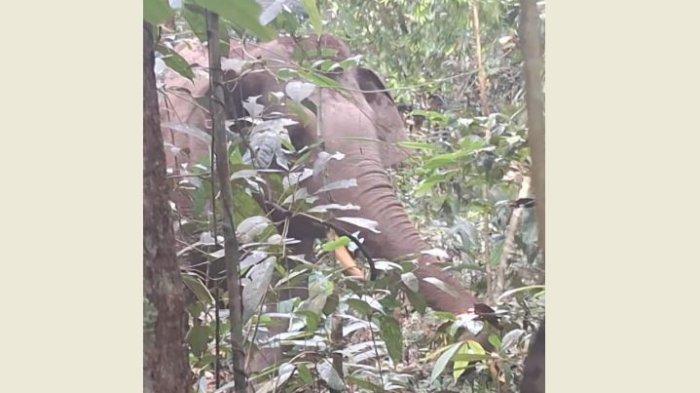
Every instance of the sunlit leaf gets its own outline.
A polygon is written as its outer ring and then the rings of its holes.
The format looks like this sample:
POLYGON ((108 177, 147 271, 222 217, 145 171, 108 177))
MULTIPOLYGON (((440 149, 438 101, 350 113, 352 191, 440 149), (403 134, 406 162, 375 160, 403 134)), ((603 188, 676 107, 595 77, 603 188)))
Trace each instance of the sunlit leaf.
MULTIPOLYGON (((469 364, 469 360, 455 360, 453 367, 453 376, 455 380, 459 379, 459 378, 466 370, 469 364)), ((465 343, 460 346, 457 355, 462 354, 468 354, 469 346, 465 343)))
POLYGON ((340 248, 345 247, 350 243, 350 239, 346 236, 341 236, 334 240, 327 242, 322 245, 322 249, 327 252, 330 252, 340 248))
POLYGON ((462 342, 450 345, 446 351, 441 355, 435 363, 432 370, 430 378, 430 382, 433 383, 442 373, 451 359, 455 355, 462 345, 462 342))
POLYGON ((169 5, 167 0, 144 0, 143 5, 143 10, 144 20, 155 26, 156 25, 163 23, 169 20, 174 14, 174 12, 169 5))
POLYGON ((323 32, 323 27, 320 13, 316 4, 316 0, 302 0, 302 4, 309 15, 312 25, 316 34, 320 36, 323 32))

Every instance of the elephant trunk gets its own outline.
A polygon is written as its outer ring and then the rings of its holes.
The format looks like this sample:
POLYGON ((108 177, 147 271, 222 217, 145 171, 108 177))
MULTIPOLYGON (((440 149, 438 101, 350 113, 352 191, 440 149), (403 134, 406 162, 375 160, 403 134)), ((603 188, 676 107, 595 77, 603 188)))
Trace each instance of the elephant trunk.
MULTIPOLYGON (((357 146, 357 150, 345 148, 346 158, 334 164, 330 171, 335 179, 356 175, 357 187, 329 192, 328 202, 343 203, 356 203, 362 208, 353 215, 376 221, 379 233, 363 230, 362 235, 365 239, 365 245, 374 258, 399 259, 411 254, 419 254, 418 266, 414 273, 419 280, 420 293, 424 296, 426 303, 434 309, 459 314, 468 312, 479 302, 463 284, 439 267, 439 262, 436 257, 419 253, 431 248, 427 242, 421 237, 395 193, 391 180, 375 150, 357 146), (432 277, 441 281, 448 287, 449 293, 424 279, 432 277)), ((353 227, 346 226, 347 231, 354 231, 353 227)))

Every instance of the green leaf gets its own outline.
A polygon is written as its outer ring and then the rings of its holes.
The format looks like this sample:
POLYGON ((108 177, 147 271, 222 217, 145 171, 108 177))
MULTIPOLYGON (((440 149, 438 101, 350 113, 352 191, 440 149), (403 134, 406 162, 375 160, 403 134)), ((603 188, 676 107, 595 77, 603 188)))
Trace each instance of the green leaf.
POLYGON ((395 363, 400 363, 403 356, 403 339, 400 324, 391 316, 386 315, 380 317, 380 325, 381 335, 385 343, 390 356, 395 363))
POLYGON ((435 169, 453 164, 457 162, 464 157, 468 156, 468 152, 463 150, 459 150, 459 151, 437 155, 428 160, 425 165, 425 169, 435 169))
POLYGON ((144 20, 155 26, 165 22, 174 16, 174 12, 169 5, 167 0, 144 0, 143 6, 143 10, 144 20))
POLYGON ((359 299, 351 298, 346 300, 346 302, 351 308, 355 310, 359 313, 364 316, 369 316, 372 312, 372 307, 366 302, 359 299))
POLYGON ((497 335, 493 334, 491 334, 488 338, 489 343, 494 346, 497 350, 501 347, 501 343, 502 344, 500 339, 497 335))
POLYGON ((432 383, 441 375, 448 363, 460 348, 462 345, 461 341, 460 343, 452 344, 438 359, 435 364, 430 377, 430 383, 432 383))
POLYGON ((314 383, 313 378, 310 371, 307 366, 303 363, 299 363, 298 365, 297 363, 297 370, 301 379, 305 384, 310 385, 314 383))
POLYGON ((194 74, 189 63, 179 54, 173 50, 163 45, 158 45, 156 49, 164 55, 163 59, 166 65, 173 70, 182 76, 192 81, 194 77, 194 74))
MULTIPOLYGON (((455 360, 453 367, 453 376, 456 381, 466 370, 469 364, 469 360, 455 360)), ((457 355, 463 354, 467 354, 468 350, 469 350, 469 346, 465 343, 466 344, 461 345, 458 351, 457 350, 457 355)))
POLYGON ((209 340, 209 332, 206 326, 196 325, 191 327, 187 335, 187 341, 190 346, 192 351, 196 354, 200 354, 207 348, 207 344, 209 340))
POLYGON ((314 333, 318 329, 318 325, 320 320, 320 316, 314 312, 309 310, 301 310, 296 313, 304 316, 306 321, 306 330, 310 333, 314 333))
POLYGON ((326 88, 337 89, 342 89, 342 86, 336 81, 330 78, 315 72, 310 71, 306 70, 298 70, 298 75, 310 82, 320 87, 326 88))
POLYGON ((442 175, 433 175, 423 180, 416 190, 416 196, 422 196, 428 194, 436 185, 445 180, 445 177, 442 175))
POLYGON ((327 252, 330 252, 343 247, 347 247, 350 243, 350 239, 346 236, 342 236, 332 241, 328 242, 327 242, 322 245, 322 249, 327 252))
POLYGON ((429 143, 419 142, 403 141, 405 142, 398 142, 398 146, 410 149, 425 150, 432 151, 436 149, 436 146, 433 145, 429 143))
POLYGON ((194 293, 198 300, 204 304, 213 304, 214 300, 211 294, 208 289, 200 279, 194 274, 182 273, 181 276, 185 285, 189 289, 194 293))
POLYGON ((265 41, 273 39, 275 35, 275 31, 268 26, 262 26, 259 21, 261 10, 260 5, 254 0, 193 0, 194 3, 209 10, 218 14, 232 23, 237 27, 244 29, 248 32, 265 41))
POLYGON ((309 15, 311 23, 316 34, 320 36, 323 32, 323 27, 320 13, 316 4, 316 0, 303 0, 302 3, 306 11, 309 15))

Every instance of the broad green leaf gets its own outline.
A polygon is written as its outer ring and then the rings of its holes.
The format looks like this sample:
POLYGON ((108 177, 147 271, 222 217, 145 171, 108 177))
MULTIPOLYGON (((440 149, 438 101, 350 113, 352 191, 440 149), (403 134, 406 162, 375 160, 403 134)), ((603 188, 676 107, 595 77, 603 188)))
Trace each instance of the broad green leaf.
POLYGON ((302 0, 302 4, 309 15, 313 28, 316 34, 320 36, 323 32, 323 27, 320 13, 316 4, 316 0, 302 0))
POLYGON ((237 27, 244 29, 248 32, 265 41, 273 39, 275 35, 274 30, 268 26, 262 26, 259 21, 261 10, 261 6, 254 0, 193 0, 194 3, 209 10, 218 14, 232 23, 237 27))
POLYGON ((173 50, 163 45, 158 45, 156 49, 164 55, 163 59, 166 65, 173 70, 182 76, 192 81, 194 77, 194 74, 191 68, 189 63, 179 54, 173 50))
POLYGON ((346 302, 351 308, 355 310, 359 313, 364 316, 369 316, 372 312, 372 307, 366 302, 362 300, 354 298, 346 299, 346 302))
MULTIPOLYGON (((456 381, 466 370, 469 364, 469 360, 455 360, 453 367, 453 376, 456 381)), ((465 343, 460 346, 457 355, 463 354, 467 354, 469 349, 469 345, 465 343)))
POLYGON ((174 14, 174 12, 169 5, 167 0, 144 0, 143 6, 143 10, 144 20, 155 26, 165 22, 169 20, 174 14))
POLYGON ((209 339, 209 331, 207 327, 202 325, 196 325, 191 327, 187 335, 187 341, 189 344, 191 349, 193 353, 199 354, 203 352, 207 347, 209 339))
POLYGON ((342 236, 332 241, 328 242, 327 242, 322 245, 322 249, 327 252, 329 252, 333 251, 342 247, 347 247, 350 242, 350 239, 346 236, 342 236))
POLYGON ((204 304, 213 304, 214 300, 213 297, 208 289, 200 279, 194 274, 182 273, 181 276, 185 285, 194 293, 198 300, 204 304))
POLYGON ((430 378, 430 383, 432 383, 441 375, 448 363, 461 347, 463 343, 458 343, 450 345, 448 348, 438 359, 435 363, 430 378))
POLYGON ((385 343, 390 356, 395 363, 400 363, 403 356, 403 339, 400 325, 393 317, 386 315, 380 317, 380 327, 381 335, 385 343))

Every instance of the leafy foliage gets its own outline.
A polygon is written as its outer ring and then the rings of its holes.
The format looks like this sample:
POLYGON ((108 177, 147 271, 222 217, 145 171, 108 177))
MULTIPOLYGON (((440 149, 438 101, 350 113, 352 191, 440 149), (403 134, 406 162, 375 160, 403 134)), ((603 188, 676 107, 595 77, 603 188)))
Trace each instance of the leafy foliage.
MULTIPOLYGON (((254 99, 243 103, 248 125, 229 148, 235 209, 241 252, 246 350, 285 347, 283 362, 250 377, 258 391, 320 391, 324 389, 367 391, 434 391, 459 387, 466 391, 496 391, 498 383, 515 388, 531 333, 544 312, 541 261, 538 253, 534 214, 525 208, 521 228, 515 232, 514 247, 506 247, 509 222, 524 177, 529 176, 529 152, 526 144, 521 57, 517 48, 517 2, 509 0, 479 1, 483 63, 489 83, 490 109, 480 107, 471 3, 464 0, 322 1, 185 0, 185 7, 174 12, 157 0, 144 2, 145 20, 155 24, 165 23, 175 14, 175 29, 165 37, 172 41, 206 36, 204 18, 194 5, 220 13, 227 36, 268 40, 279 34, 333 33, 364 54, 334 63, 326 53, 308 54, 298 67, 279 70, 277 78, 288 82, 280 100, 302 112, 303 101, 317 88, 338 89, 339 83, 322 73, 360 63, 380 72, 397 101, 413 108, 406 113, 412 140, 400 144, 415 153, 393 174, 400 196, 423 235, 440 248, 432 251, 450 260, 450 268, 475 291, 496 300, 502 329, 489 332, 490 349, 464 337, 464 331, 478 332, 486 327, 466 317, 427 310, 421 295, 413 261, 374 261, 383 275, 374 282, 360 282, 341 273, 332 253, 340 247, 356 247, 347 236, 317 241, 314 262, 290 253, 289 246, 299 241, 288 236, 288 224, 273 226, 255 201, 264 187, 283 208, 324 220, 330 215, 361 228, 376 230, 376 222, 358 217, 343 217, 343 211, 362 209, 352 204, 310 206, 317 198, 300 185, 303 179, 323 171, 329 160, 344 160, 343 154, 324 153, 312 164, 306 151, 293 147, 287 129, 297 121, 287 118, 265 118, 265 107, 254 99), (342 321, 342 349, 333 339, 333 315, 342 321), (308 290, 308 298, 282 298, 300 288, 308 290), (496 286, 498 268, 504 259, 503 288, 496 286), (333 367, 333 359, 339 352, 343 358, 342 374, 333 367), (497 383, 488 365, 497 364, 503 374, 497 383)), ((199 379, 199 391, 209 391, 215 364, 216 335, 220 336, 222 370, 231 354, 226 335, 228 328, 222 264, 223 249, 217 222, 222 216, 219 203, 213 208, 210 162, 206 160, 194 168, 184 168, 193 180, 178 182, 178 189, 195 203, 193 212, 174 211, 180 239, 187 244, 179 251, 185 284, 191 293, 188 306, 190 362, 199 379)), ((167 67, 192 80, 192 68, 167 45, 157 47, 167 67)), ((356 187, 356 178, 325 184, 325 190, 356 187)), ((181 124, 170 124, 170 128, 207 138, 206 132, 181 124)), ((246 65, 228 62, 222 67, 241 70, 246 65)))

